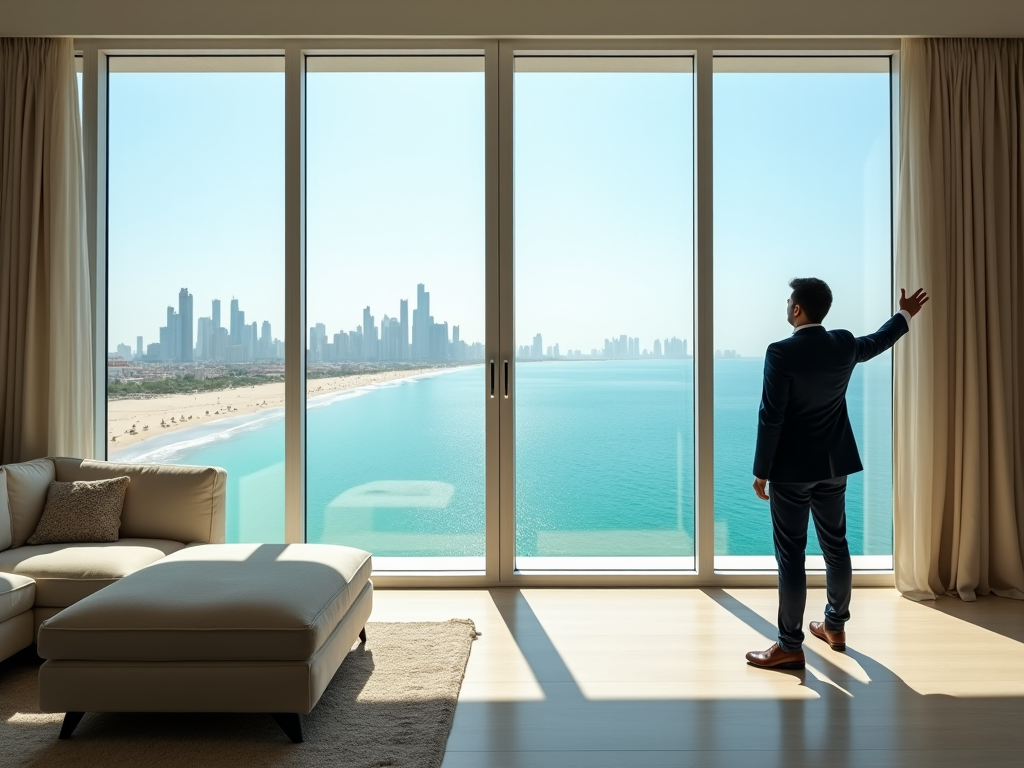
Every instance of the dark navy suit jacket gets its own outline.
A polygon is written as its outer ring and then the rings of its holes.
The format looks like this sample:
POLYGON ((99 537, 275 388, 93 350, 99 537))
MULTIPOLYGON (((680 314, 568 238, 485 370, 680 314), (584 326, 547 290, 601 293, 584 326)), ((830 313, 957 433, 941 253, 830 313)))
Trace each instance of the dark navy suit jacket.
POLYGON ((791 337, 769 344, 766 356, 753 471, 755 477, 778 482, 815 482, 859 472, 863 469, 847 411, 846 391, 856 364, 873 358, 892 347, 909 329, 907 320, 898 312, 876 332, 860 338, 845 330, 828 331, 819 326, 795 331, 791 337))

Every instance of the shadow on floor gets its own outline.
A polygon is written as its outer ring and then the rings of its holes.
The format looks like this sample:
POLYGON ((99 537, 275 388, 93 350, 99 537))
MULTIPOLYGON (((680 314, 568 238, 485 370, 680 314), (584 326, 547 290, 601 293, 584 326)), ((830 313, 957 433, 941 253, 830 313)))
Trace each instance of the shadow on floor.
MULTIPOLYGON (((1024 697, 969 698, 920 694, 904 683, 893 671, 852 647, 847 653, 868 677, 855 676, 829 660, 830 648, 808 649, 808 662, 824 680, 809 671, 763 672, 767 675, 788 675, 815 694, 788 698, 758 698, 588 699, 573 678, 571 671, 524 595, 517 590, 493 590, 492 599, 544 693, 543 701, 460 702, 443 768, 486 765, 490 768, 558 766, 645 768, 698 765, 857 768, 864 766, 1018 766, 1024 763, 1024 697)), ((775 627, 741 601, 719 588, 702 591, 717 605, 765 637, 774 638, 775 627)), ((622 648, 606 660, 611 665, 633 653, 629 635, 644 628, 610 624, 608 632, 622 632, 622 648)), ((680 638, 679 654, 691 652, 680 638)))
POLYGON ((966 602, 955 596, 941 596, 932 601, 923 601, 919 604, 936 611, 995 633, 1000 634, 1019 643, 1024 644, 1024 601, 990 595, 978 597, 975 602, 966 602))

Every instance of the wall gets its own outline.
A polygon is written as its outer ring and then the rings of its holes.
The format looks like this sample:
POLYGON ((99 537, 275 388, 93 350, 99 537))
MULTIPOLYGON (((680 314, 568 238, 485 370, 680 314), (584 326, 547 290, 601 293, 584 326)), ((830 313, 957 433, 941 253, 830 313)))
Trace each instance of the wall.
POLYGON ((707 37, 768 36, 951 36, 1024 37, 1024 0, 163 0, 0 0, 0 36, 142 37, 147 36, 458 36, 481 37, 573 36, 698 36, 707 37))

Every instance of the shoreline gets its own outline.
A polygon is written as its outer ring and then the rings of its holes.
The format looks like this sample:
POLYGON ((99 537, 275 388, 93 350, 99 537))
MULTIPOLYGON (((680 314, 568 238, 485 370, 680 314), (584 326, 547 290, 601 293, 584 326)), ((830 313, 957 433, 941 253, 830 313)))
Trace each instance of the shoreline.
MULTIPOLYGON (((270 417, 284 413, 284 381, 241 388, 231 388, 204 393, 161 395, 139 398, 127 398, 108 401, 106 439, 110 460, 116 461, 119 454, 133 448, 137 451, 140 446, 157 438, 177 435, 185 439, 186 434, 200 427, 226 421, 232 422, 228 429, 253 421, 256 416, 270 417)), ((424 377, 462 369, 470 366, 456 366, 443 368, 429 367, 348 375, 307 381, 307 402, 311 404, 319 400, 385 384, 424 377)))

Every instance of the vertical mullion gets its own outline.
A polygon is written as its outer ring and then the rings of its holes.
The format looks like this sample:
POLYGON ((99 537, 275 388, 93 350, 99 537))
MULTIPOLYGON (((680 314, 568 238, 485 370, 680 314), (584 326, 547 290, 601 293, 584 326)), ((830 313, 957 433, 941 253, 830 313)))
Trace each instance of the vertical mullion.
POLYGON ((306 424, 305 271, 306 264, 305 243, 305 57, 300 45, 287 45, 285 59, 285 363, 285 542, 300 543, 305 541, 305 431, 306 424))
MULTIPOLYGON (((890 270, 890 314, 895 313, 897 305, 895 293, 896 280, 901 271, 897 259, 897 247, 899 204, 901 105, 900 93, 901 79, 900 75, 901 51, 897 49, 890 57, 890 270)), ((890 377, 889 388, 891 407, 890 435, 891 457, 891 476, 893 480, 892 515, 889 522, 892 539, 892 554, 891 567, 894 575, 897 550, 895 541, 896 471, 896 438, 895 433, 897 400, 895 396, 895 355, 890 352, 890 377)))
POLYGON ((500 581, 501 543, 501 482, 500 399, 488 396, 489 361, 493 359, 500 365, 502 347, 500 325, 500 295, 499 226, 501 198, 499 163, 500 112, 499 103, 499 78, 498 43, 490 42, 485 45, 485 306, 485 356, 483 388, 485 401, 485 495, 486 501, 485 524, 485 578, 490 584, 500 581))
POLYGON ((713 49, 707 46, 699 46, 695 56, 696 87, 695 92, 695 201, 696 209, 694 278, 695 336, 694 367, 695 383, 695 437, 696 565, 699 580, 707 582, 714 578, 714 426, 713 227, 713 49))
POLYGON ((94 43, 79 46, 83 54, 82 103, 82 130, 88 252, 92 297, 91 316, 94 345, 93 360, 94 401, 93 406, 93 456, 99 459, 106 459, 106 333, 107 259, 106 244, 107 204, 106 194, 107 178, 107 58, 94 43))
POLYGON ((510 43, 504 42, 498 44, 498 160, 499 220, 498 229, 499 337, 498 354, 494 359, 500 370, 505 360, 509 361, 510 396, 506 398, 500 393, 499 401, 500 425, 499 472, 500 476, 499 575, 501 581, 511 581, 515 568, 515 390, 514 303, 513 170, 513 49, 510 43))

